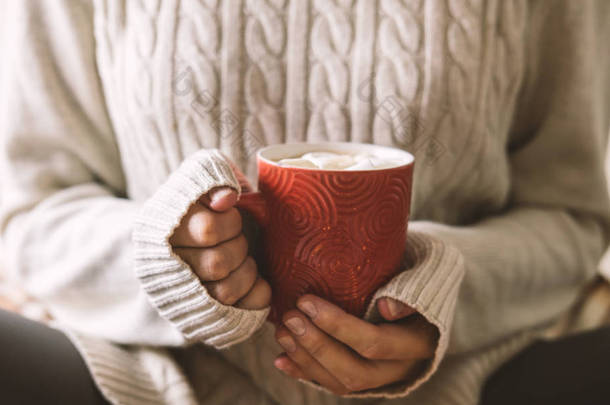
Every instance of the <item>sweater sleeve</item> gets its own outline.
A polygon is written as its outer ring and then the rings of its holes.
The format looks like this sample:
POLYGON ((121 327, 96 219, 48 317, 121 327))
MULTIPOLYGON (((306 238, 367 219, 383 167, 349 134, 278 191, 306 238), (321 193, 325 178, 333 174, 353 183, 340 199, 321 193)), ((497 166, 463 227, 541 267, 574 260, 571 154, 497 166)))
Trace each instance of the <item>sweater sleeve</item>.
POLYGON ((96 66, 91 2, 60 0, 48 2, 29 1, 10 2, 8 34, 12 45, 6 49, 7 74, 1 107, 3 113, 0 146, 2 208, 0 222, 5 259, 9 272, 30 294, 44 303, 58 322, 77 332, 127 344, 178 345, 199 341, 221 348, 246 339, 263 323, 268 311, 248 311, 225 306, 212 298, 187 266, 172 254, 167 240, 192 202, 212 188, 225 185, 240 189, 228 163, 217 151, 201 151, 188 158, 147 202, 141 203, 126 198, 121 159, 108 115, 96 66))
POLYGON ((455 226, 425 221, 410 222, 407 256, 412 258, 411 267, 377 292, 368 314, 369 319, 375 319, 375 301, 381 297, 392 297, 414 307, 439 329, 440 337, 435 356, 427 372, 414 382, 382 389, 365 395, 390 397, 406 395, 431 376, 445 354, 469 352, 499 342, 527 329, 542 325, 554 319, 574 302, 583 286, 595 276, 598 263, 607 245, 610 228, 609 204, 604 173, 604 163, 608 130, 609 74, 610 68, 606 41, 610 34, 607 22, 610 15, 608 2, 532 2, 530 8, 526 74, 507 152, 511 163, 511 199, 504 212, 467 226, 455 226))

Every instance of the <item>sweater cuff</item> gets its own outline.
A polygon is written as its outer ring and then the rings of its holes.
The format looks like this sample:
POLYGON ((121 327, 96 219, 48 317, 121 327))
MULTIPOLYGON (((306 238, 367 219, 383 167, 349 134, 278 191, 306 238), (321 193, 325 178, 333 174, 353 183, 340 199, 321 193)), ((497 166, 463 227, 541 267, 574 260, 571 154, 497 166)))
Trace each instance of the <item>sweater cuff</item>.
POLYGON ((429 235, 409 230, 406 252, 406 257, 410 264, 410 269, 401 273, 395 277, 386 285, 377 291, 373 298, 364 319, 375 322, 382 320, 377 310, 376 302, 383 297, 387 297, 395 299, 415 309, 431 323, 437 327, 439 332, 439 337, 434 356, 425 372, 415 380, 407 383, 397 383, 380 388, 359 393, 351 396, 362 397, 378 397, 393 398, 405 396, 420 386, 434 374, 447 350, 450 332, 455 310, 459 287, 464 275, 464 261, 461 252, 454 247, 429 235))
POLYGON ((135 249, 135 265, 136 273, 150 301, 160 314, 181 332, 187 342, 201 341, 218 349, 226 348, 249 338, 264 323, 270 309, 256 310, 247 310, 225 305, 211 297, 189 266, 173 253, 169 239, 192 204, 214 187, 229 186, 241 193, 241 188, 229 163, 218 150, 202 150, 191 156, 182 164, 144 205, 135 224, 133 238, 135 249))

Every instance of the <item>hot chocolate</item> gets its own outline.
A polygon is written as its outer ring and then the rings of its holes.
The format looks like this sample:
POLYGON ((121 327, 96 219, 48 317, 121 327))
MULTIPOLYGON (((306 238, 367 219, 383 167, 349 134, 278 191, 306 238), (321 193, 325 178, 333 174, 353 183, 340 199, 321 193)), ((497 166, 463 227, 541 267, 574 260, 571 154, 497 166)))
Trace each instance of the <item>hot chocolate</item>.
POLYGON ((298 157, 281 159, 276 162, 281 166, 327 170, 346 170, 350 171, 363 170, 374 170, 385 169, 399 166, 405 164, 405 160, 392 156, 381 156, 369 153, 341 153, 325 151, 315 151, 306 153, 298 157))

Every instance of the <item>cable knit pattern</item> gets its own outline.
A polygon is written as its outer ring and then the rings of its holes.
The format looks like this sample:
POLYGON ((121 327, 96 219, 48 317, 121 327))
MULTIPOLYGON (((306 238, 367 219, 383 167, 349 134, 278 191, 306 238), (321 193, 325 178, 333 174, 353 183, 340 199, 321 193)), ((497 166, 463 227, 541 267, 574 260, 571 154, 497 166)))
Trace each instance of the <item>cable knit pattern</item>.
POLYGON ((350 132, 346 112, 350 90, 350 72, 346 63, 349 58, 354 36, 351 16, 353 1, 347 0, 314 0, 314 14, 311 32, 311 48, 312 56, 309 89, 309 105, 311 109, 311 113, 308 130, 308 139, 318 141, 330 140, 335 141, 342 141, 347 140, 350 132))
POLYGON ((191 151, 201 148, 214 148, 219 146, 215 128, 211 125, 219 111, 219 53, 221 41, 221 33, 218 21, 218 5, 216 1, 181 0, 178 12, 178 23, 176 35, 176 47, 174 55, 173 88, 173 97, 178 131, 181 135, 182 150, 191 151))
POLYGON ((173 323, 184 335, 189 342, 201 341, 219 348, 223 348, 247 339, 260 327, 268 314, 269 309, 251 311, 221 304, 209 295, 198 278, 187 265, 174 254, 168 240, 190 206, 200 197, 216 186, 230 186, 240 191, 240 186, 234 175, 230 166, 218 151, 200 151, 188 159, 181 166, 159 189, 144 206, 135 225, 133 237, 135 248, 136 272, 153 305, 158 309, 161 315, 173 323))
MULTIPOLYGON (((284 140, 283 109, 285 90, 285 72, 282 58, 286 43, 285 18, 283 14, 284 1, 247 0, 247 10, 245 40, 247 56, 250 63, 245 74, 244 92, 247 108, 247 115, 244 132, 246 137, 253 139, 260 144, 271 144, 280 143, 284 140)), ((248 172, 255 172, 254 167, 249 167, 248 172)), ((253 158, 252 165, 256 162, 253 158)))
MULTIPOLYGON (((520 61, 524 59, 524 50, 520 45, 524 38, 527 13, 527 4, 525 0, 516 0, 508 2, 499 2, 497 11, 493 16, 497 31, 493 37, 495 43, 493 47, 491 84, 487 93, 487 100, 486 104, 488 111, 507 109, 511 110, 515 108, 509 104, 515 101, 514 95, 519 89, 519 85, 523 72, 523 63, 510 63, 510 61, 516 59, 520 61)), ((487 139, 492 138, 488 135, 497 133, 498 129, 508 126, 511 116, 486 114, 488 118, 487 139)))
MULTIPOLYGON (((598 106, 608 97, 606 82, 610 67, 603 39, 608 38, 610 10, 605 1, 463 0, 149 0, 37 1, 8 2, 6 66, 9 102, 2 102, 0 149, 2 206, 0 226, 7 264, 31 296, 41 299, 78 346, 104 396, 115 404, 174 404, 235 405, 243 401, 265 405, 352 405, 358 403, 393 405, 474 405, 485 378, 567 309, 595 271, 596 262, 606 245, 610 221, 603 169, 608 112, 598 106), (265 318, 268 311, 248 311, 225 306, 210 297, 190 268, 173 254, 168 239, 190 205, 214 186, 240 187, 224 155, 255 180, 255 149, 272 142, 321 140, 368 141, 411 150, 416 158, 407 252, 410 263, 373 298, 391 297, 411 305, 439 329, 440 338, 429 368, 417 379, 356 394, 367 400, 336 396, 281 375, 272 364, 281 351, 265 318)), ((372 303, 366 319, 380 320, 372 303)))
MULTIPOLYGON (((484 129, 481 124, 484 120, 477 119, 482 113, 483 99, 480 94, 487 89, 488 74, 481 75, 481 71, 487 69, 490 61, 485 59, 486 55, 484 51, 491 51, 491 47, 483 48, 484 27, 482 23, 485 19, 485 5, 491 6, 495 1, 484 2, 480 0, 444 0, 436 11, 444 23, 428 28, 444 39, 443 50, 437 49, 436 53, 441 59, 427 59, 428 69, 441 69, 447 85, 440 88, 435 88, 435 100, 446 107, 424 113, 422 118, 427 126, 432 121, 432 127, 426 126, 426 138, 427 144, 417 150, 416 157, 423 161, 433 162, 438 157, 428 151, 436 144, 430 139, 434 134, 458 131, 472 134, 462 138, 453 137, 440 143, 451 152, 451 158, 459 163, 464 172, 472 173, 478 165, 484 143, 484 129)), ((425 173, 417 179, 435 189, 434 200, 453 201, 459 209, 449 212, 440 213, 436 211, 439 207, 415 194, 414 203, 415 209, 421 209, 424 216, 433 216, 444 215, 447 222, 472 220, 467 209, 462 209, 461 201, 455 199, 463 190, 460 183, 470 179, 466 175, 456 183, 452 169, 445 167, 443 169, 425 173), (449 218, 455 214, 460 218, 449 218)), ((477 187, 471 182, 469 187, 477 187)))
POLYGON ((128 87, 126 97, 126 103, 127 113, 133 117, 131 124, 135 133, 148 135, 133 138, 134 143, 133 147, 142 151, 148 156, 146 160, 151 174, 158 182, 162 182, 171 166, 175 166, 179 161, 180 157, 173 153, 166 155, 159 151, 167 147, 169 140, 162 136, 155 103, 153 83, 153 72, 154 66, 153 55, 158 45, 158 35, 156 27, 158 20, 158 2, 150 0, 138 0, 127 3, 126 16, 133 21, 126 33, 127 37, 125 45, 129 51, 124 54, 126 66, 130 66, 126 80, 130 82, 137 82, 138 86, 128 87))
POLYGON ((420 71, 423 59, 424 39, 422 11, 422 1, 401 2, 394 0, 381 0, 379 14, 380 21, 378 41, 378 63, 374 77, 375 91, 374 97, 377 104, 377 112, 373 125, 375 143, 400 146, 414 152, 421 146, 423 138, 419 132, 422 129, 417 127, 417 121, 414 117, 417 112, 416 107, 420 102, 422 87, 420 71))
MULTIPOLYGON (((496 147, 506 142, 506 137, 500 137, 496 135, 503 128, 509 127, 512 117, 504 114, 491 114, 490 111, 513 111, 515 107, 516 96, 523 76, 523 63, 510 63, 514 61, 524 61, 524 49, 521 45, 525 37, 525 31, 524 22, 527 16, 527 5, 525 0, 499 1, 496 7, 492 7, 486 18, 492 21, 497 28, 493 35, 488 34, 488 40, 493 42, 488 56, 489 60, 490 81, 486 91, 480 96, 486 100, 483 108, 485 120, 481 122, 481 130, 484 134, 483 150, 496 147)), ((486 211, 492 212, 500 208, 506 198, 509 188, 506 183, 508 180, 509 162, 506 158, 489 161, 489 156, 483 153, 480 161, 478 170, 473 170, 472 175, 462 186, 471 187, 489 196, 486 211), (490 181, 482 170, 483 166, 488 170, 495 170, 505 176, 500 176, 503 180, 490 181)))

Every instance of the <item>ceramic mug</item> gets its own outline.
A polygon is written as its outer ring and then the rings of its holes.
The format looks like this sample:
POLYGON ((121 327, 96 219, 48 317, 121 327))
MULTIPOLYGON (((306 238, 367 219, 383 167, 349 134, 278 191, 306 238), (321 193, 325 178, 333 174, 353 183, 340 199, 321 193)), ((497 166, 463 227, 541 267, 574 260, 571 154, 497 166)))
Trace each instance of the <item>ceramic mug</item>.
POLYGON ((310 293, 331 301, 353 315, 363 316, 374 292, 392 278, 400 269, 405 247, 410 205, 414 159, 412 155, 402 150, 370 144, 338 143, 320 143, 316 144, 284 144, 265 147, 257 152, 258 176, 258 192, 243 193, 236 206, 251 214, 262 228, 263 242, 263 254, 262 273, 272 287, 272 308, 270 319, 276 323, 284 312, 294 307, 298 297, 310 293), (405 164, 387 169, 363 170, 329 170, 289 167, 278 165, 277 160, 299 156, 312 151, 328 151, 342 153, 372 153, 399 159, 405 164))

